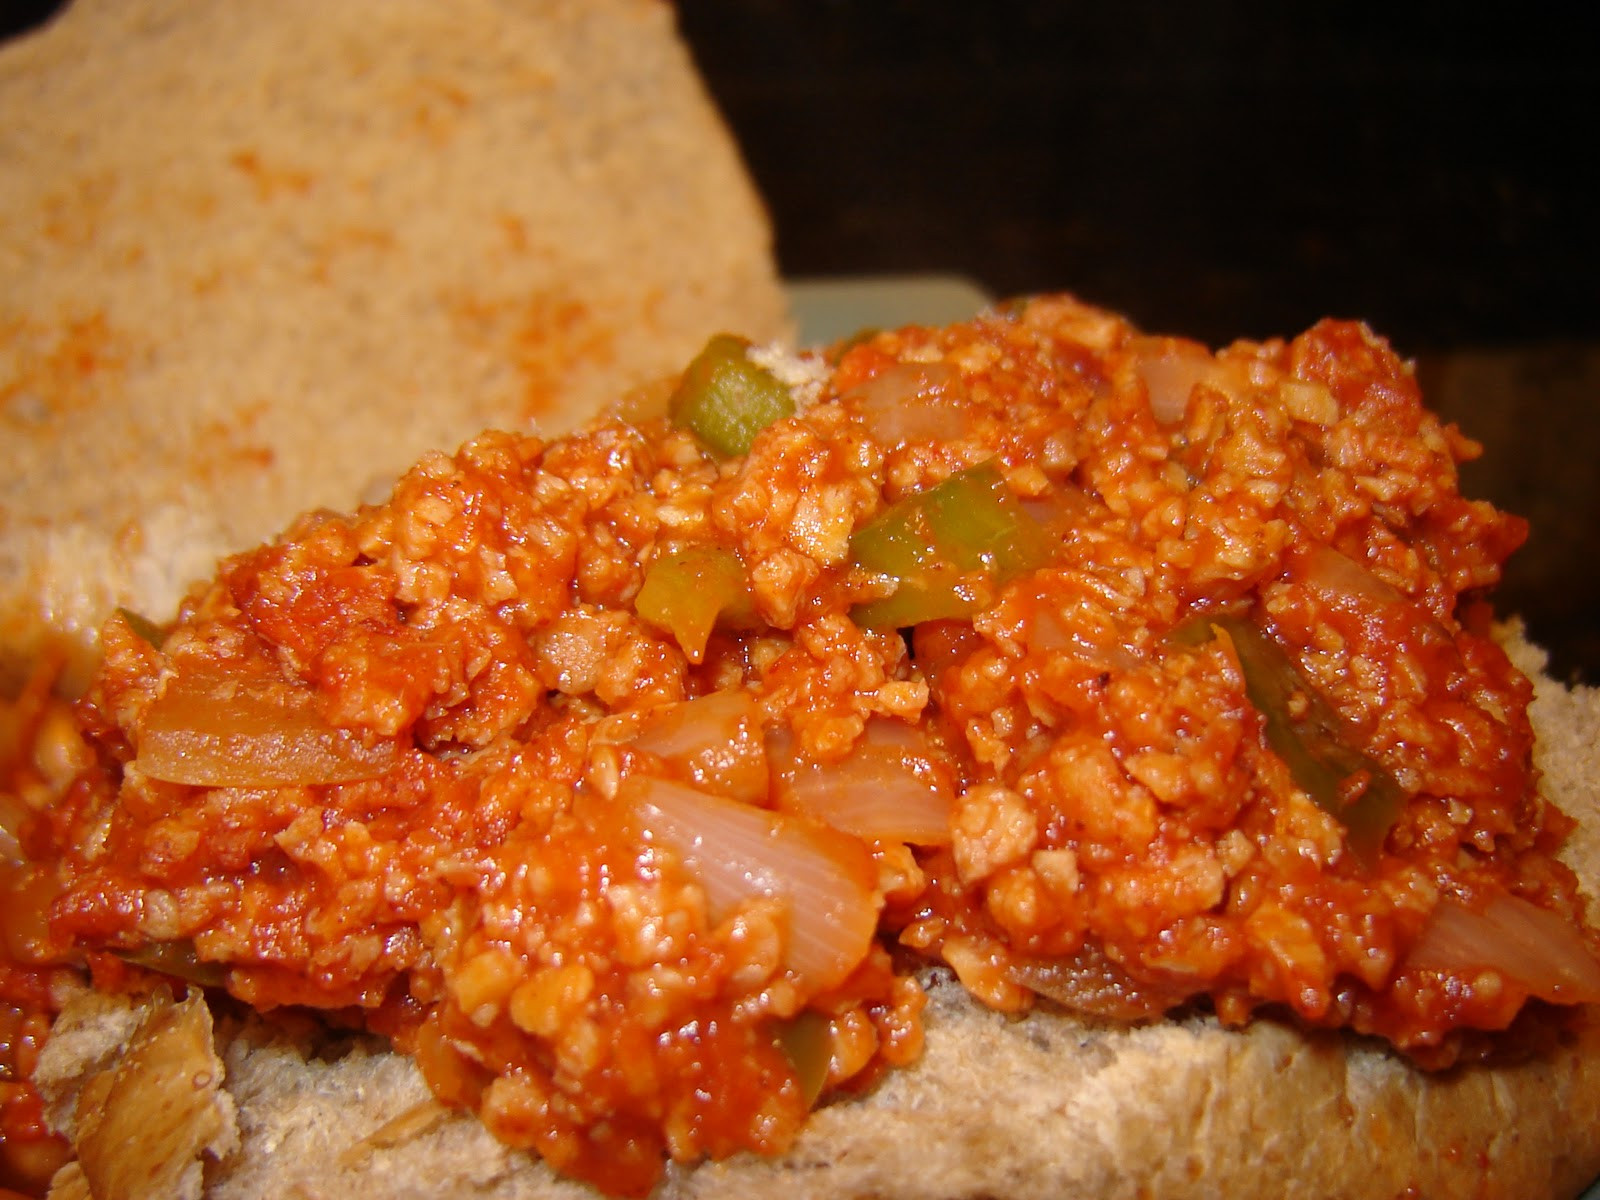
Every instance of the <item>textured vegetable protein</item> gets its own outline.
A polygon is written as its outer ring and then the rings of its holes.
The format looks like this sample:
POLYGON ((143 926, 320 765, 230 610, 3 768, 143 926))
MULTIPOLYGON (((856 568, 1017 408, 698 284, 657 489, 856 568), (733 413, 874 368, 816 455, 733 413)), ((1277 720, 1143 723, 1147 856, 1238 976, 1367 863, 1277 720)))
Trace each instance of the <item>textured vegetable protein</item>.
POLYGON ((1489 636, 1484 597, 1523 523, 1458 493, 1456 466, 1474 447, 1425 410, 1408 366, 1363 325, 1326 321, 1298 338, 1205 351, 1056 295, 1016 304, 959 325, 879 333, 811 362, 821 391, 791 389, 726 338, 714 353, 762 381, 749 410, 730 392, 705 428, 684 391, 658 417, 604 418, 554 442, 494 432, 421 462, 382 505, 305 517, 276 542, 227 560, 158 641, 117 615, 104 628, 105 663, 79 716, 91 757, 49 813, 60 887, 44 894, 50 958, 84 956, 104 989, 202 967, 248 1004, 338 1010, 414 1056, 439 1101, 476 1111, 495 1136, 611 1193, 645 1194, 672 1160, 783 1151, 819 1102, 842 1103, 919 1054, 928 965, 943 963, 980 1002, 1009 1012, 1054 1002, 1123 1022, 1198 1004, 1232 1024, 1268 1017, 1377 1035, 1428 1067, 1484 1053, 1495 1033, 1600 998, 1600 971, 1573 874, 1553 856, 1571 823, 1537 788, 1526 681, 1489 636))

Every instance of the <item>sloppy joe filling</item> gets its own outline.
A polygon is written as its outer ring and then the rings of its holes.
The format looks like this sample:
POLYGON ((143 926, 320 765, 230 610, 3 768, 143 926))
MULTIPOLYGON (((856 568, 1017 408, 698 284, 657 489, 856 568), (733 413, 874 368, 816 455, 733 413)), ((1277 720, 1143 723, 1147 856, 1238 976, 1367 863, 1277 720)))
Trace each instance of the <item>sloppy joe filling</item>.
POLYGON ((412 1053, 440 1099, 475 1110, 496 1136, 612 1193, 644 1194, 671 1160, 783 1151, 811 1109, 918 1057, 922 971, 943 963, 980 1002, 1012 1012, 1044 1000, 1123 1020, 1203 1004, 1231 1024, 1267 1013, 1380 1036, 1431 1066, 1454 1059, 1465 1031, 1504 1029, 1527 1003, 1600 1000, 1600 976, 1572 874, 1552 856, 1570 822, 1542 798, 1531 762, 1530 687, 1490 637, 1484 601, 1524 523, 1459 494, 1456 467, 1475 447, 1424 409, 1410 368, 1364 326, 1327 320, 1298 338, 1206 351, 1056 295, 1010 305, 962 325, 883 332, 831 353, 791 356, 718 338, 657 413, 640 404, 558 440, 496 432, 417 464, 385 502, 351 514, 311 513, 275 542, 227 560, 161 633, 117 615, 104 628, 105 663, 79 713, 98 758, 47 811, 49 935, 57 958, 84 957, 107 980, 132 962, 216 984, 252 1006, 336 1009, 412 1053))

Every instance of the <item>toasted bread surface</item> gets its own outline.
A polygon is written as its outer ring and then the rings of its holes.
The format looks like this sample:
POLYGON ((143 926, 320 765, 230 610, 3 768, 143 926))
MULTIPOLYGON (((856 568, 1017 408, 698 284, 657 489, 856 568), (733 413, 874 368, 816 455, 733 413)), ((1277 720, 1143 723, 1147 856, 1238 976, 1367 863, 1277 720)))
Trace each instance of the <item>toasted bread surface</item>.
POLYGON ((765 340, 788 329, 764 209, 675 29, 672 7, 650 0, 291 0, 269 4, 160 0, 79 0, 46 28, 0 50, 0 499, 0 682, 15 681, 52 634, 85 648, 114 604, 164 616, 219 556, 265 537, 305 508, 354 505, 427 449, 453 446, 485 427, 558 429, 633 386, 681 366, 712 332, 729 328, 765 340))

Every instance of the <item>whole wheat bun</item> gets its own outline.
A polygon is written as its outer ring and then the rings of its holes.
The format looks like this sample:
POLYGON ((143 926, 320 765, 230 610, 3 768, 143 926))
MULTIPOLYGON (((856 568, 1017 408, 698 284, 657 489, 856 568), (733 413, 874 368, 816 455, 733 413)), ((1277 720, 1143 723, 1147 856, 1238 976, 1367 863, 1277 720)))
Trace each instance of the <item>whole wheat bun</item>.
MULTIPOLYGON (((1561 1040, 1517 1064, 1426 1073, 1375 1042, 1338 1034, 1309 1034, 1264 1019, 1234 1031, 1198 1016, 1134 1027, 1091 1023, 1051 1010, 1010 1019, 980 1007, 948 975, 930 974, 925 1055, 863 1097, 822 1107, 787 1154, 771 1160, 749 1155, 667 1171, 658 1200, 763 1196, 845 1200, 1107 1200, 1271 1197, 1275 1200, 1381 1200, 1467 1196, 1479 1200, 1570 1200, 1600 1173, 1600 1005, 1584 1008, 1561 1040)), ((592 1198, 596 1193, 497 1143, 473 1117, 436 1107, 412 1061, 370 1042, 321 1042, 253 1021, 221 1018, 215 1031, 220 1059, 192 1074, 208 1086, 224 1075, 208 1117, 162 1166, 168 1177, 191 1165, 189 1197, 395 1197, 592 1198)), ((1545 675, 1543 656, 1513 627, 1504 634, 1515 663, 1537 681, 1533 717, 1546 794, 1581 823, 1563 855, 1586 882, 1600 877, 1600 689, 1563 687, 1545 675)), ((128 1053, 148 1041, 139 1024, 171 1009, 87 993, 68 1007, 47 1046, 36 1077, 58 1123, 83 1143, 84 1117, 128 1053)), ((88 1157, 64 1169, 51 1196, 122 1200, 142 1193, 90 1186, 88 1157)), ((1590 918, 1600 914, 1591 885, 1590 918)))
POLYGON ((112 605, 160 615, 221 555, 260 540, 309 507, 349 507, 428 449, 453 446, 486 427, 559 429, 630 387, 681 367, 712 333, 727 328, 764 341, 788 332, 765 211, 676 31, 673 8, 656 0, 79 0, 43 30, 0 48, 0 514, 0 685, 14 682, 53 631, 86 649, 112 605))

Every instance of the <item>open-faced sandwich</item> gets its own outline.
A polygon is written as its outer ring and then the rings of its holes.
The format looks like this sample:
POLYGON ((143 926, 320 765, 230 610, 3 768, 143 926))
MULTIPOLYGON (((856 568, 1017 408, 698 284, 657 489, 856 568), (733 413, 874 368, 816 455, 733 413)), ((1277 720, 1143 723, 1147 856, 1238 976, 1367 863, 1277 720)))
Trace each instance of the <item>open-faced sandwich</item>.
POLYGON ((55 1181, 59 1196, 189 1195, 1103 1197, 1573 1197, 1600 1169, 1600 970, 1590 904, 1597 854, 1596 695, 1539 681, 1539 655, 1494 621, 1486 599, 1524 526, 1457 488, 1471 442, 1427 412, 1409 367, 1362 324, 1327 320, 1297 338, 1209 350, 1055 295, 940 328, 912 327, 801 355, 718 336, 675 378, 559 439, 497 432, 422 459, 379 504, 305 515, 275 540, 229 558, 171 614, 119 612, 103 626, 104 663, 69 721, 41 699, 12 768, 9 918, 37 971, 82 965, 94 986, 66 1004, 36 1078, 78 1157, 55 1181))
MULTIPOLYGON (((302 511, 383 496, 420 454, 493 428, 557 430, 592 415, 604 401, 679 367, 721 326, 772 339, 789 330, 764 208, 676 30, 674 8, 652 0, 73 0, 45 27, 0 47, 0 727, 0 1187, 41 1192, 64 1149, 47 1131, 28 1078, 47 1024, 75 973, 28 964, 33 906, 16 898, 21 828, 72 766, 69 716, 51 692, 79 692, 98 657, 98 627, 114 607, 170 616, 191 580, 212 575, 218 558, 273 535, 302 511)), ((145 1101, 117 1109, 144 1118, 145 1101)))

